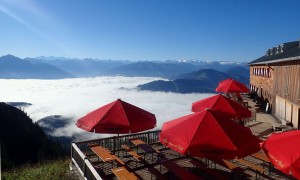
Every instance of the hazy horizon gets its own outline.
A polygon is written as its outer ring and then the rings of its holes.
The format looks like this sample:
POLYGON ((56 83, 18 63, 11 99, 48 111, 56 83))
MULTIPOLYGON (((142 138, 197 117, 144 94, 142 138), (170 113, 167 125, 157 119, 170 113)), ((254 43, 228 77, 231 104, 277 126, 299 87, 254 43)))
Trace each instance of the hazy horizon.
POLYGON ((29 58, 30 59, 45 60, 49 61, 54 60, 79 60, 79 61, 83 60, 87 60, 104 61, 122 61, 137 62, 139 61, 144 62, 142 61, 149 62, 164 62, 171 61, 178 62, 183 61, 181 62, 190 61, 194 61, 211 62, 217 62, 221 63, 224 62, 243 63, 248 63, 247 61, 243 61, 225 60, 227 59, 221 60, 214 60, 196 59, 168 59, 164 60, 156 59, 144 59, 140 60, 124 59, 101 59, 85 57, 81 58, 73 57, 52 56, 47 56, 25 57, 24 58, 16 56, 17 55, 11 54, 3 54, 5 55, 0 55, 0 57, 7 56, 12 56, 25 60, 29 58))

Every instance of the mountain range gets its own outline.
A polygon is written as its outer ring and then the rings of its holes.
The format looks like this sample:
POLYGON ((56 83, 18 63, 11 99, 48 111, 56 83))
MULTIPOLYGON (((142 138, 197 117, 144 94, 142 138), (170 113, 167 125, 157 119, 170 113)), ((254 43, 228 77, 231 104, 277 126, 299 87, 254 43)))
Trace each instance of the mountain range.
POLYGON ((18 58, 14 56, 11 55, 8 55, 0 57, 0 78, 7 79, 53 79, 70 78, 74 77, 73 75, 56 67, 46 63, 40 62, 32 62, 18 58))
POLYGON ((131 77, 135 76, 142 77, 159 77, 169 80, 161 80, 155 81, 145 84, 140 84, 137 88, 141 90, 161 91, 182 93, 205 92, 213 92, 218 82, 227 78, 232 78, 245 84, 249 84, 249 68, 245 62, 241 63, 228 61, 228 62, 191 60, 179 61, 140 61, 118 60, 77 59, 73 59, 50 57, 27 58, 21 59, 12 55, 8 55, 0 57, 0 78, 5 79, 57 79, 83 77, 110 76, 127 76, 131 77))
POLYGON ((174 80, 158 80, 154 81, 144 84, 138 86, 138 89, 142 90, 159 91, 169 92, 184 93, 211 93, 215 92, 215 88, 218 86, 218 82, 228 78, 232 78, 241 82, 245 84, 249 84, 249 78, 246 77, 247 70, 242 67, 235 69, 237 70, 241 70, 241 72, 237 71, 232 71, 235 73, 227 73, 221 72, 211 69, 204 69, 197 71, 176 76, 174 80))

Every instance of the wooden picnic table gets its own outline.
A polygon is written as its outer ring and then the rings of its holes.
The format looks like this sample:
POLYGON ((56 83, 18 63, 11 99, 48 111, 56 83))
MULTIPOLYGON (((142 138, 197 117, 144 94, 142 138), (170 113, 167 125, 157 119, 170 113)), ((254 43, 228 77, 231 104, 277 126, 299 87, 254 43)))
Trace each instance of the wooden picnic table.
POLYGON ((274 167, 273 166, 270 160, 267 155, 266 155, 263 153, 258 152, 250 155, 252 156, 263 161, 268 165, 269 173, 270 175, 274 167))
POLYGON ((221 159, 210 159, 209 157, 209 160, 213 162, 215 165, 216 167, 216 164, 220 164, 219 165, 224 167, 231 171, 233 173, 235 173, 244 177, 251 177, 251 175, 246 173, 244 169, 231 162, 227 160, 221 159))
POLYGON ((202 178, 195 175, 189 172, 185 169, 174 162, 170 160, 169 160, 164 159, 160 161, 160 164, 164 166, 171 172, 178 177, 182 179, 197 180, 202 179, 202 178))
POLYGON ((130 149, 131 148, 126 145, 121 145, 122 148, 126 150, 127 150, 127 152, 133 156, 137 161, 142 161, 142 157, 141 157, 134 151, 130 149))
POLYGON ((254 170, 255 170, 256 174, 256 180, 258 177, 258 172, 262 173, 263 175, 265 171, 266 170, 261 167, 251 163, 243 159, 234 159, 237 161, 242 164, 244 164, 244 165, 249 167, 254 170))
POLYGON ((139 139, 132 139, 131 142, 135 145, 140 148, 147 153, 154 153, 157 151, 143 141, 139 139))
POLYGON ((265 162, 271 163, 270 162, 270 160, 265 154, 257 152, 257 153, 252 154, 250 155, 265 162))
POLYGON ((108 150, 103 147, 99 145, 92 145, 90 146, 89 146, 92 151, 104 162, 106 162, 114 160, 114 155, 111 154, 108 150))
POLYGON ((125 165, 125 163, 115 155, 111 154, 111 152, 105 148, 99 145, 93 145, 89 146, 92 151, 104 162, 115 161, 119 164, 121 165, 125 165))
POLYGON ((134 173, 130 172, 124 167, 122 167, 124 166, 112 169, 111 170, 119 180, 137 180, 138 178, 134 173))
POLYGON ((122 145, 121 147, 126 150, 127 150, 128 153, 131 154, 132 157, 137 160, 136 163, 136 167, 137 165, 137 161, 140 162, 141 162, 147 166, 149 171, 151 174, 151 178, 152 180, 152 175, 153 173, 156 177, 156 179, 158 179, 162 180, 167 179, 162 173, 155 168, 149 164, 148 163, 147 161, 140 156, 134 151, 129 147, 126 145, 122 145))
POLYGON ((216 171, 207 167, 207 165, 200 161, 195 159, 191 159, 190 161, 193 165, 197 167, 204 172, 208 174, 216 179, 223 180, 221 179, 225 180, 227 178, 225 177, 224 176, 220 174, 216 171))
POLYGON ((156 154, 159 160, 160 157, 164 157, 164 155, 159 151, 153 148, 149 145, 143 141, 139 139, 131 139, 130 141, 135 145, 137 146, 137 154, 138 152, 139 147, 141 149, 145 152, 144 157, 145 160, 146 154, 151 154, 151 160, 153 164, 153 154, 156 154))

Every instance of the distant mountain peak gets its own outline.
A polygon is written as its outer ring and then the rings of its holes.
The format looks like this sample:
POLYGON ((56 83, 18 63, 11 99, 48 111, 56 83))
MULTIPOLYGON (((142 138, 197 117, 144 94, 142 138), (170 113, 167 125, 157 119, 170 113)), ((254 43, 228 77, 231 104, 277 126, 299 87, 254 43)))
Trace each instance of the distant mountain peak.
POLYGON ((11 59, 15 60, 18 59, 19 60, 23 60, 19 58, 10 54, 6 54, 8 55, 1 56, 0 59, 7 60, 13 60, 11 59))

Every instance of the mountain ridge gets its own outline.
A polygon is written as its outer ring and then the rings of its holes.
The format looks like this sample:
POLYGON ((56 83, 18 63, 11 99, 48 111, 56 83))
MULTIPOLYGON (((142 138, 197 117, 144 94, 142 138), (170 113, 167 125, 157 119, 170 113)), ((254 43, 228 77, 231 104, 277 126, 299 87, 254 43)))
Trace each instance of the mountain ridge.
POLYGON ((106 76, 148 77, 160 77, 168 80, 160 80, 136 86, 140 90, 162 91, 169 92, 185 93, 206 92, 213 92, 217 84, 215 83, 228 78, 232 78, 245 84, 249 84, 249 66, 242 62, 220 61, 181 60, 177 61, 170 60, 166 61, 126 61, 122 60, 118 61, 109 60, 85 59, 73 59, 49 57, 41 57, 42 59, 29 58, 21 59, 11 55, 9 55, 0 57, 0 78, 5 78, 26 79, 30 78, 39 79, 51 79, 72 78, 106 76))
POLYGON ((53 79, 70 78, 74 77, 74 76, 54 66, 40 62, 32 63, 23 59, 21 59, 12 55, 8 55, 0 57, 0 78, 9 79, 53 79))
POLYGON ((245 84, 249 84, 249 79, 243 77, 243 76, 235 74, 230 74, 222 72, 217 71, 212 69, 203 69, 201 70, 189 73, 182 74, 177 76, 174 80, 158 80, 143 84, 137 86, 137 89, 141 90, 160 91, 164 92, 187 93, 215 93, 215 89, 218 85, 218 81, 219 82, 225 79, 232 78, 237 79, 241 82, 245 84))
POLYGON ((65 155, 65 152, 62 148, 58 143, 51 140, 44 132, 41 127, 36 124, 32 122, 28 115, 19 109, 2 102, 0 102, 0 134, 1 154, 1 158, 2 168, 6 169, 18 166, 23 164, 30 163, 35 163, 43 161, 48 159, 52 159, 56 157, 61 157, 65 155))

